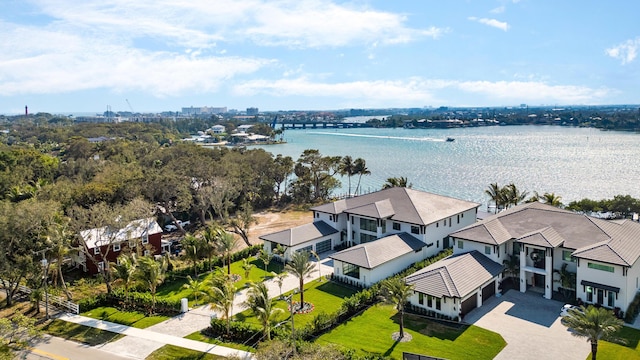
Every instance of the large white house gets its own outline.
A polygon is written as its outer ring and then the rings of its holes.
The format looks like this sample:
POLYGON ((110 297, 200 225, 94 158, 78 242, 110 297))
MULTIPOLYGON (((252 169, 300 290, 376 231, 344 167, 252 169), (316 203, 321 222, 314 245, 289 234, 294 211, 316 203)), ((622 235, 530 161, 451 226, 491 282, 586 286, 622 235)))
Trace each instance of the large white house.
POLYGON ((261 236, 266 250, 273 251, 279 245, 284 252, 282 256, 288 260, 293 251, 313 251, 321 253, 333 250, 340 250, 330 256, 333 260, 334 276, 358 286, 368 286, 400 271, 416 262, 436 254, 450 246, 448 242, 448 234, 476 222, 476 217, 479 204, 407 188, 396 187, 368 194, 329 203, 312 208, 314 219, 313 223, 279 232, 261 236))
POLYGON ((518 206, 489 217, 450 234, 454 255, 407 277, 406 281, 415 286, 415 293, 410 302, 415 306, 453 317, 466 314, 494 294, 505 273, 498 271, 513 256, 517 257, 516 288, 523 292, 531 290, 540 292, 545 298, 550 299, 554 292, 562 290, 564 294, 570 294, 583 302, 625 311, 640 289, 640 224, 630 220, 604 220, 564 210, 540 203, 535 202, 518 206), (439 299, 440 304, 446 302, 452 306, 435 307, 436 300, 425 302, 425 298, 439 299), (565 277, 576 281, 561 281, 560 273, 571 275, 565 277))

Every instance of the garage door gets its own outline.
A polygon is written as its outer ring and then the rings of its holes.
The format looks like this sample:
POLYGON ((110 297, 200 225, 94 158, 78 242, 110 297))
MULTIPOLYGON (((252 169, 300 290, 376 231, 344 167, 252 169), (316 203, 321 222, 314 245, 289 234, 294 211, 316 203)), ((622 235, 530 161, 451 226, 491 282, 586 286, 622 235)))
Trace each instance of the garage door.
POLYGON ((477 296, 474 295, 462 302, 462 308, 461 306, 462 314, 463 316, 471 311, 477 307, 477 296))
POLYGON ((484 288, 482 290, 482 299, 483 303, 489 299, 489 298, 495 294, 495 283, 493 282, 489 284, 484 288))
POLYGON ((298 250, 296 251, 299 252, 309 252, 309 253, 313 250, 312 245, 305 247, 298 250))
POLYGON ((324 241, 322 241, 316 244, 316 251, 318 254, 321 253, 332 250, 331 249, 331 239, 324 241))

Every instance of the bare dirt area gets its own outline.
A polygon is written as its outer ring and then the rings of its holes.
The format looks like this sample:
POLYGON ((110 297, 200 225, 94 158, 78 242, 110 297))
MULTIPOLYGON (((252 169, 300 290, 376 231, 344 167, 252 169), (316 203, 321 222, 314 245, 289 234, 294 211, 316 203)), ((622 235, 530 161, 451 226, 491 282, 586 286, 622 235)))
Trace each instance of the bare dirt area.
POLYGON ((255 218, 259 221, 249 229, 249 239, 252 244, 260 244, 263 242, 259 238, 260 236, 288 229, 294 227, 310 223, 313 221, 313 216, 311 211, 299 211, 290 210, 286 211, 267 211, 254 214, 255 218))

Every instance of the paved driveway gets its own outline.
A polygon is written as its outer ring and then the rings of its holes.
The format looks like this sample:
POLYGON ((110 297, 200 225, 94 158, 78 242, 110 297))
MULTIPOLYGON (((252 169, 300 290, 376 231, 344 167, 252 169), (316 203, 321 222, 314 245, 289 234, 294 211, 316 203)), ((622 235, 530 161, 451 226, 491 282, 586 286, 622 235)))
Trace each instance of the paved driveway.
POLYGON ((544 299, 540 294, 530 292, 522 293, 516 290, 511 290, 500 297, 492 297, 480 307, 469 313, 464 320, 477 326, 497 332, 505 339, 507 345, 494 359, 514 360, 527 359, 571 359, 582 360, 586 359, 590 352, 590 345, 586 340, 572 336, 560 322, 559 312, 563 304, 557 301, 544 299))

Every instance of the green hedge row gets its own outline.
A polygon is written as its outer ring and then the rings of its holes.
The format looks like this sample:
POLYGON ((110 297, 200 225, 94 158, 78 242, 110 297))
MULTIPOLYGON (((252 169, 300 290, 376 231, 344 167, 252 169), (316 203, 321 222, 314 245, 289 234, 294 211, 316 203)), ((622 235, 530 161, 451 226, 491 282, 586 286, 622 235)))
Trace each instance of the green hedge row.
MULTIPOLYGON (((131 310, 150 313, 153 301, 151 294, 147 292, 130 292, 126 297, 123 289, 114 289, 111 294, 101 294, 94 297, 86 298, 79 301, 80 312, 85 312, 98 307, 106 306, 115 307, 119 309, 131 310)), ((180 300, 174 300, 160 299, 156 298, 155 307, 153 313, 168 316, 174 316, 180 313, 180 300)))
MULTIPOLYGON (((255 246, 248 247, 234 253, 230 255, 231 262, 235 262, 258 254, 262 248, 262 245, 253 245, 255 246)), ((181 268, 181 269, 169 271, 167 275, 171 278, 176 277, 184 277, 188 275, 192 275, 194 272, 194 267, 192 266, 181 268)), ((205 260, 206 261, 199 261, 196 265, 199 274, 203 273, 209 270, 209 262, 205 260)), ((223 257, 216 257, 212 259, 211 266, 212 268, 221 267, 223 266, 223 257)))

